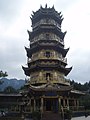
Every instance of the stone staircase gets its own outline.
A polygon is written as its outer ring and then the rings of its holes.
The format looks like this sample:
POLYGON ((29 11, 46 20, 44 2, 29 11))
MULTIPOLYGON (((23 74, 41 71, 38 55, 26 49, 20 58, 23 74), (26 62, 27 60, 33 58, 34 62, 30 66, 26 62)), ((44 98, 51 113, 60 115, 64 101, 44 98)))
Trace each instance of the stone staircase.
POLYGON ((45 112, 44 114, 43 112, 42 119, 40 120, 62 120, 60 114, 59 113, 49 112, 45 112))

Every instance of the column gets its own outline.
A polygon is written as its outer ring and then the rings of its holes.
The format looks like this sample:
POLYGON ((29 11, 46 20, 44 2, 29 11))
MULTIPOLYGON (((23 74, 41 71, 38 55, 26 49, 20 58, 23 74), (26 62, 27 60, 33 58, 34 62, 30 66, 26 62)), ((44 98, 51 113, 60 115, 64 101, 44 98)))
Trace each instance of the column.
POLYGON ((29 101, 30 111, 31 113, 31 98, 29 101))
POLYGON ((65 99, 63 99, 63 105, 65 108, 65 99))
POLYGON ((59 106, 58 110, 60 113, 61 107, 61 100, 59 96, 58 101, 59 106))
POLYGON ((77 111, 79 108, 79 100, 77 100, 77 111))
POLYGON ((34 97, 34 112, 36 109, 36 101, 34 97))
POLYGON ((69 100, 67 98, 67 108, 69 111, 69 100))
POLYGON ((74 99, 74 107, 76 107, 76 99, 74 99))
POLYGON ((41 113, 43 113, 43 97, 41 97, 41 113))

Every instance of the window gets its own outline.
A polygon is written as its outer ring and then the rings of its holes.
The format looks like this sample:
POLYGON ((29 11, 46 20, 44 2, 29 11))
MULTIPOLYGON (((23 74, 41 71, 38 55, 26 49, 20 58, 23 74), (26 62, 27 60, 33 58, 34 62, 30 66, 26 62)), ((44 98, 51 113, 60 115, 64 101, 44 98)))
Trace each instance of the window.
POLYGON ((46 80, 50 80, 51 76, 51 74, 50 73, 46 73, 46 80))
POLYGON ((46 17, 46 23, 50 22, 49 21, 48 17, 47 19, 46 17))
POLYGON ((49 39, 49 34, 46 34, 46 39, 49 39))
POLYGON ((46 51, 46 57, 49 58, 50 56, 50 52, 48 51, 46 51))

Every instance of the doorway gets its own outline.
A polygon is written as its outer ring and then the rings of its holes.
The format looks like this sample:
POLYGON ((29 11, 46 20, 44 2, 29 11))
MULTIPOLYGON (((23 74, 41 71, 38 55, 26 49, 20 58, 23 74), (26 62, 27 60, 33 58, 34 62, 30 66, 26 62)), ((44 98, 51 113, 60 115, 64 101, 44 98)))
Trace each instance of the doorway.
POLYGON ((48 111, 52 111, 57 112, 58 110, 58 99, 54 98, 55 99, 48 98, 46 99, 45 100, 45 104, 44 105, 46 109, 44 110, 48 111))

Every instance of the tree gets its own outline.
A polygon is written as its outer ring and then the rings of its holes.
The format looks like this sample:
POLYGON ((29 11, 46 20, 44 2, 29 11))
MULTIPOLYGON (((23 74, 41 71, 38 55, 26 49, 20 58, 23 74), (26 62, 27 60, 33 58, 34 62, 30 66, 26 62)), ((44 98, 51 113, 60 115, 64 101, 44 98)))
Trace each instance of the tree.
MULTIPOLYGON (((8 76, 7 72, 2 72, 4 71, 0 70, 0 78, 3 77, 7 77, 8 76)), ((4 82, 0 80, 0 84, 2 84, 4 82)))
POLYGON ((0 77, 7 77, 8 76, 7 72, 3 72, 1 69, 0 73, 0 77))
POLYGON ((16 93, 16 89, 11 86, 9 86, 4 89, 4 93, 16 93))

